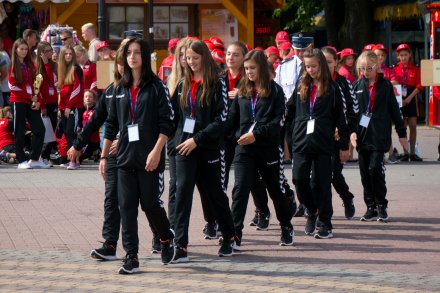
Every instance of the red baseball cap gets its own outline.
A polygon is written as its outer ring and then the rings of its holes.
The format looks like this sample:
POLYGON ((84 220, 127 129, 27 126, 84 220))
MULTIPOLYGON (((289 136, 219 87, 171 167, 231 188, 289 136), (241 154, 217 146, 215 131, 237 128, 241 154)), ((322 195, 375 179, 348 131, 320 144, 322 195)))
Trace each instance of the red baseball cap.
POLYGON ((179 41, 179 39, 177 38, 172 38, 174 39, 170 39, 168 43, 168 50, 170 50, 174 49, 177 45, 179 41))
POLYGON ((225 55, 223 50, 217 49, 215 49, 211 51, 211 54, 215 62, 220 63, 225 63, 225 55))
POLYGON ((210 40, 216 47, 217 49, 224 50, 224 45, 223 41, 219 38, 217 37, 211 37, 210 40))
POLYGON ((276 35, 275 40, 277 42, 289 42, 289 37, 287 33, 288 32, 283 31, 279 31, 276 35))
POLYGON ((267 53, 265 54, 275 54, 279 59, 279 52, 278 48, 277 48, 274 46, 268 46, 270 47, 266 48, 265 52, 267 53))
POLYGON ((342 58, 343 58, 347 56, 355 56, 359 54, 355 53, 353 49, 349 48, 345 48, 341 51, 336 53, 341 56, 339 57, 342 58))
POLYGON ((376 44, 373 48, 372 50, 374 51, 375 50, 381 50, 385 52, 387 55, 389 52, 389 50, 382 44, 376 44))
POLYGON ((408 44, 402 43, 404 44, 400 44, 396 49, 397 53, 398 52, 402 50, 412 51, 411 50, 408 44))
POLYGON ((373 49, 375 45, 376 44, 368 44, 364 46, 363 51, 363 52, 365 51, 369 51, 373 50, 373 49))
POLYGON ((279 49, 282 50, 290 50, 292 48, 292 44, 291 43, 287 41, 288 42, 283 42, 283 43, 279 45, 279 49))
POLYGON ((96 50, 98 51, 106 47, 109 47, 108 43, 106 42, 108 41, 103 41, 99 42, 96 46, 96 50))
POLYGON ((210 40, 204 40, 203 42, 206 44, 210 52, 211 51, 213 50, 217 48, 216 47, 210 40))
POLYGON ((255 50, 263 51, 264 53, 264 48, 260 46, 256 46, 258 47, 255 47, 255 50))

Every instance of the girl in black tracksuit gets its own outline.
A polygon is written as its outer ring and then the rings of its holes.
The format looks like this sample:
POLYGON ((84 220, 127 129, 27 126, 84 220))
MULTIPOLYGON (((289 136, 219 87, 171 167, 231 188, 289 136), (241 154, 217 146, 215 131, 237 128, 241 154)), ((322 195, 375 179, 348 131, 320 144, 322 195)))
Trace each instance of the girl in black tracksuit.
POLYGON ((356 141, 359 158, 359 164, 362 183, 364 190, 364 200, 367 206, 367 211, 361 219, 361 221, 369 221, 373 220, 384 221, 388 220, 387 208, 388 202, 386 198, 387 189, 385 180, 384 155, 388 150, 391 143, 391 123, 395 123, 395 128, 401 143, 405 151, 407 151, 406 130, 403 122, 402 115, 395 97, 392 84, 377 73, 375 67, 378 67, 377 56, 371 52, 363 52, 358 59, 357 66, 363 76, 354 84, 354 88, 359 104, 359 109, 357 131, 351 138, 352 142, 356 141))
POLYGON ((341 159, 342 163, 348 159, 348 142, 349 132, 344 111, 344 106, 339 86, 333 81, 323 53, 317 49, 305 51, 304 56, 305 70, 299 86, 288 101, 288 120, 293 122, 293 143, 292 147, 293 153, 293 177, 300 200, 307 207, 309 214, 305 228, 306 235, 313 235, 317 238, 329 238, 333 237, 331 218, 333 213, 331 187, 332 167, 331 162, 335 141, 334 136, 336 127, 338 127, 341 159), (312 191, 310 181, 311 170, 315 179, 315 187, 312 191), (318 217, 319 215, 319 231, 314 234, 318 217))
MULTIPOLYGON (((166 264, 171 262, 175 255, 174 237, 160 196, 163 192, 164 184, 165 154, 164 146, 173 129, 173 111, 167 93, 167 89, 151 70, 149 46, 146 41, 139 39, 131 39, 124 47, 124 74, 112 98, 106 126, 105 138, 101 157, 106 158, 109 153, 110 144, 120 132, 117 154, 118 176, 117 180, 118 192, 118 199, 121 217, 123 246, 127 253, 119 273, 131 273, 139 271, 139 262, 137 256, 139 245, 137 216, 139 203, 159 235, 162 245, 162 262, 166 264)), ((103 174, 105 168, 105 159, 100 161, 100 170, 103 174)))
POLYGON ((235 229, 238 240, 237 247, 241 241, 243 222, 247 207, 249 193, 259 173, 266 185, 270 196, 273 200, 277 218, 281 226, 281 245, 293 245, 293 228, 291 223, 292 215, 283 186, 284 176, 282 167, 283 155, 281 144, 281 131, 284 123, 285 105, 285 98, 282 88, 270 79, 267 60, 262 51, 254 50, 246 54, 244 61, 244 65, 246 76, 239 86, 238 97, 233 101, 228 120, 228 125, 235 130, 234 134, 238 144, 235 150, 234 164, 235 168, 235 181, 232 198, 232 207, 235 229))
POLYGON ((218 68, 211 56, 208 48, 202 41, 192 40, 187 43, 185 75, 174 94, 172 100, 178 103, 176 112, 177 130, 174 138, 177 152, 176 161, 177 189, 176 195, 175 216, 176 244, 178 248, 175 262, 187 262, 188 231, 194 188, 196 184, 202 196, 207 196, 216 214, 216 218, 224 240, 218 252, 219 256, 229 256, 233 254, 232 247, 234 240, 234 231, 232 218, 224 186, 224 128, 228 113, 228 104, 225 83, 218 76, 218 68))
MULTIPOLYGON (((337 62, 336 50, 332 48, 326 47, 321 49, 327 61, 333 81, 335 81, 339 86, 341 90, 341 96, 344 100, 346 105, 346 110, 345 115, 346 115, 350 133, 356 132, 357 125, 356 113, 360 110, 351 84, 346 78, 342 76, 335 70, 337 62)), ((332 184, 336 191, 342 199, 345 212, 345 217, 348 219, 352 219, 355 213, 355 208, 353 200, 354 196, 350 191, 343 175, 342 176, 343 165, 339 158, 340 145, 338 139, 335 143, 334 153, 332 157, 332 169, 333 173, 332 178, 332 184)))

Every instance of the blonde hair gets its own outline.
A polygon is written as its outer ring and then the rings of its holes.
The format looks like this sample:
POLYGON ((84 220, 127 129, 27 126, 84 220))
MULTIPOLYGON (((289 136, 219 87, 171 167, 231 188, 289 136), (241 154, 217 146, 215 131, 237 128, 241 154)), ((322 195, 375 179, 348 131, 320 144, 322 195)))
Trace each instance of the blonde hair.
POLYGON ((84 31, 88 30, 92 32, 94 33, 92 34, 96 34, 96 28, 94 24, 92 23, 87 23, 85 24, 80 28, 84 31))
POLYGON ((188 42, 186 38, 184 38, 179 41, 176 47, 173 60, 172 69, 170 76, 168 78, 166 83, 169 90, 170 96, 173 96, 174 92, 175 91, 180 80, 183 78, 184 74, 184 67, 180 64, 181 52, 182 48, 186 51, 187 44, 188 42))
POLYGON ((6 118, 8 117, 8 113, 11 112, 11 107, 9 106, 5 106, 4 108, 0 108, 1 109, 0 114, 0 119, 6 118))
POLYGON ((358 58, 356 62, 356 68, 360 68, 359 67, 360 62, 367 60, 374 64, 378 65, 378 58, 376 54, 372 51, 364 51, 358 58))
POLYGON ((64 85, 69 85, 73 84, 75 76, 74 75, 75 68, 76 62, 76 56, 74 53, 74 49, 70 46, 66 46, 61 49, 59 57, 58 70, 58 76, 59 86, 61 87, 64 85), (65 54, 67 50, 71 50, 72 54, 72 60, 69 64, 65 60, 65 54))

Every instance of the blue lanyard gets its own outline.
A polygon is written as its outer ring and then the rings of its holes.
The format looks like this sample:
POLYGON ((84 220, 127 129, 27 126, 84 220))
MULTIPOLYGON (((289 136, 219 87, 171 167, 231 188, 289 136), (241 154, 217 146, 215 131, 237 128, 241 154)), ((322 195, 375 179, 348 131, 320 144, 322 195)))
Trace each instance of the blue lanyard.
POLYGON ((407 67, 405 71, 403 67, 402 69, 402 83, 403 85, 407 85, 406 83, 408 72, 409 69, 407 67))
POLYGON ((131 92, 131 88, 130 87, 128 91, 129 95, 130 110, 130 114, 131 118, 133 124, 136 118, 136 114, 135 113, 136 109, 136 105, 137 103, 140 90, 140 88, 138 91, 136 97, 136 102, 133 104, 131 92))
POLYGON ((309 107, 310 119, 312 119, 312 114, 317 97, 319 90, 319 86, 317 87, 313 101, 312 103, 312 96, 311 96, 313 88, 313 82, 312 84, 311 82, 309 92, 310 90, 309 107))
POLYGON ((195 117, 195 113, 197 97, 196 97, 193 102, 191 91, 192 90, 189 90, 188 95, 190 110, 191 114, 191 118, 194 118, 195 117))
POLYGON ((24 69, 25 73, 26 82, 29 86, 29 80, 28 71, 27 67, 25 63, 23 63, 21 64, 24 69))
POLYGON ((256 105, 259 99, 259 96, 257 92, 255 99, 254 100, 253 96, 250 97, 251 107, 253 118, 254 122, 256 119, 256 105))

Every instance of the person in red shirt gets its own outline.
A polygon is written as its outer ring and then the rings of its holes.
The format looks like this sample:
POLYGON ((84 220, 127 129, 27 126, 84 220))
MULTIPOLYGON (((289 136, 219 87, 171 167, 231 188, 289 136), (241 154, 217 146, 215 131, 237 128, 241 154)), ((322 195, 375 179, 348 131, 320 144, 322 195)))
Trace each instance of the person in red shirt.
POLYGON ((415 152, 415 148, 417 136, 417 128, 416 130, 418 113, 417 102, 417 95, 422 92, 423 88, 421 85, 421 81, 420 68, 415 66, 410 60, 411 58, 411 48, 406 44, 400 44, 396 49, 399 62, 393 69, 398 83, 402 85, 402 106, 401 111, 404 118, 405 125, 409 126, 410 133, 409 137, 410 143, 410 154, 406 149, 403 158, 402 156, 401 161, 423 161, 415 152))
POLYGON ((179 39, 175 38, 169 40, 168 45, 168 56, 163 60, 158 73, 159 78, 165 83, 169 75, 170 75, 172 66, 176 47, 179 41, 179 39))
POLYGON ((15 162, 15 158, 16 158, 14 141, 13 132, 13 123, 12 116, 11 107, 8 106, 1 109, 0 114, 0 160, 7 163, 11 162, 15 162))
MULTIPOLYGON (((36 64, 36 70, 37 74, 41 74, 44 78, 40 87, 39 96, 41 99, 41 111, 43 116, 47 116, 50 120, 52 125, 52 131, 54 131, 56 127, 57 121, 58 95, 56 86, 57 82, 57 78, 56 74, 57 70, 57 64, 52 59, 53 48, 51 46, 49 42, 42 41, 37 45, 36 64)), ((49 142, 43 148, 42 155, 43 161, 50 164, 50 156, 52 149, 56 147, 56 142, 49 142)))
POLYGON ((356 80, 355 75, 355 57, 357 54, 350 48, 346 48, 336 54, 340 55, 341 59, 339 63, 340 67, 338 71, 339 74, 346 78, 352 83, 356 80))
MULTIPOLYGON (((61 120, 62 128, 67 140, 69 149, 72 146, 77 134, 77 130, 81 125, 83 105, 83 72, 79 65, 76 64, 76 56, 72 47, 70 46, 65 46, 60 52, 58 68, 58 80, 60 91, 60 95, 58 109, 59 109, 58 116, 61 120)), ((70 162, 68 167, 75 168, 78 163, 76 162, 70 162)))
POLYGON ((281 59, 280 57, 279 50, 277 47, 273 46, 269 46, 265 51, 265 54, 267 58, 268 63, 272 65, 274 68, 275 69, 277 68, 281 59))
POLYGON ((43 168, 49 167, 39 160, 43 145, 45 132, 45 128, 41 118, 40 105, 41 101, 34 93, 35 66, 31 59, 29 48, 25 40, 21 39, 17 39, 14 43, 12 53, 11 67, 8 76, 8 82, 11 93, 9 101, 13 103, 14 113, 14 130, 17 159, 19 163, 18 169, 43 168), (29 123, 32 130, 32 150, 30 154, 30 160, 28 161, 24 152, 25 134, 25 130, 26 119, 29 123))
MULTIPOLYGON (((87 88, 84 92, 84 104, 85 110, 82 116, 83 125, 86 125, 92 117, 95 110, 95 107, 98 96, 96 92, 87 88)), ((92 156, 94 152, 100 149, 100 134, 98 130, 90 135, 87 145, 84 149, 83 153, 80 157, 80 162, 92 156)), ((78 169, 74 166, 69 169, 71 170, 78 169)))
POLYGON ((84 79, 84 90, 88 90, 89 89, 98 92, 97 83, 97 78, 96 63, 93 62, 89 60, 89 58, 87 50, 82 46, 78 45, 74 47, 77 62, 81 67, 83 71, 84 79))

